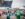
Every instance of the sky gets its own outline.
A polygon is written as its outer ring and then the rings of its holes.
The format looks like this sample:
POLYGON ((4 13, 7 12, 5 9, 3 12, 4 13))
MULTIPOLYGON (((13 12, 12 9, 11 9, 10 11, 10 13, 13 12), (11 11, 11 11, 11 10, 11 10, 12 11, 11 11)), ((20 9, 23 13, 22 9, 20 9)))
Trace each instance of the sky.
POLYGON ((13 0, 12 5, 11 7, 14 8, 23 8, 24 5, 25 7, 25 0, 13 0))

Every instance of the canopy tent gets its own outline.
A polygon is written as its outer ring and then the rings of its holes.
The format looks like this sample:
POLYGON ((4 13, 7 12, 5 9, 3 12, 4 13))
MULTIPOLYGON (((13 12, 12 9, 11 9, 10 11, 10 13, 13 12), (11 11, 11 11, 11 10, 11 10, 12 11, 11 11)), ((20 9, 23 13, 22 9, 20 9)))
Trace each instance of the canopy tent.
POLYGON ((0 14, 4 12, 8 12, 6 11, 0 11, 0 14))

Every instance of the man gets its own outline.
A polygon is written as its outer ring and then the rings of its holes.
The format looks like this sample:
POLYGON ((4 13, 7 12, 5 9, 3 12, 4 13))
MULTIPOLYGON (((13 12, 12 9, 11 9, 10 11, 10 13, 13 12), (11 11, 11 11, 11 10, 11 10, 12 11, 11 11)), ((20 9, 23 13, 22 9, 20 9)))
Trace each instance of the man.
POLYGON ((12 15, 14 15, 14 10, 11 11, 12 15))
POLYGON ((10 17, 9 13, 10 15, 9 11, 5 14, 7 15, 7 19, 10 19, 10 17))
POLYGON ((21 11, 21 16, 23 16, 24 12, 24 10, 21 11))
POLYGON ((22 9, 21 13, 24 17, 25 11, 25 10, 23 10, 22 9))
POLYGON ((24 16, 23 19, 25 19, 25 14, 25 10, 22 10, 21 12, 21 16, 24 16))
POLYGON ((18 10, 20 9, 16 10, 16 18, 19 19, 20 19, 20 15, 21 11, 18 10))
POLYGON ((11 7, 12 1, 13 0, 2 0, 4 1, 2 5, 3 6, 9 7, 7 6, 11 7))

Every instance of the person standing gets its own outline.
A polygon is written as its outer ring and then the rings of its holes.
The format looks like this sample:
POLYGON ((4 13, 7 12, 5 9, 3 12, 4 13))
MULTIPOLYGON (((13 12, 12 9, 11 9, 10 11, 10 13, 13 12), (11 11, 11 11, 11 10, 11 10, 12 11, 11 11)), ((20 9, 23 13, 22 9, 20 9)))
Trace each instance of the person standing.
POLYGON ((20 9, 16 10, 16 18, 19 19, 20 19, 20 15, 21 11, 18 10, 20 9))
POLYGON ((9 13, 10 15, 9 11, 5 14, 7 15, 7 19, 10 19, 10 17, 9 13))
POLYGON ((24 16, 23 14, 24 18, 22 19, 25 19, 25 8, 24 11, 24 16))

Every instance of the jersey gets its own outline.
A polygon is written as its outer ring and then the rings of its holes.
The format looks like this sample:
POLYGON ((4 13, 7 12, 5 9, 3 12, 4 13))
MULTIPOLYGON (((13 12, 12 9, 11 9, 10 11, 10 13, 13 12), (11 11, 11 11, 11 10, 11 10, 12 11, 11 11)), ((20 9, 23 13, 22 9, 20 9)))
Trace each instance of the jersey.
POLYGON ((21 11, 17 10, 16 12, 17 16, 16 17, 20 18, 20 15, 21 11))

